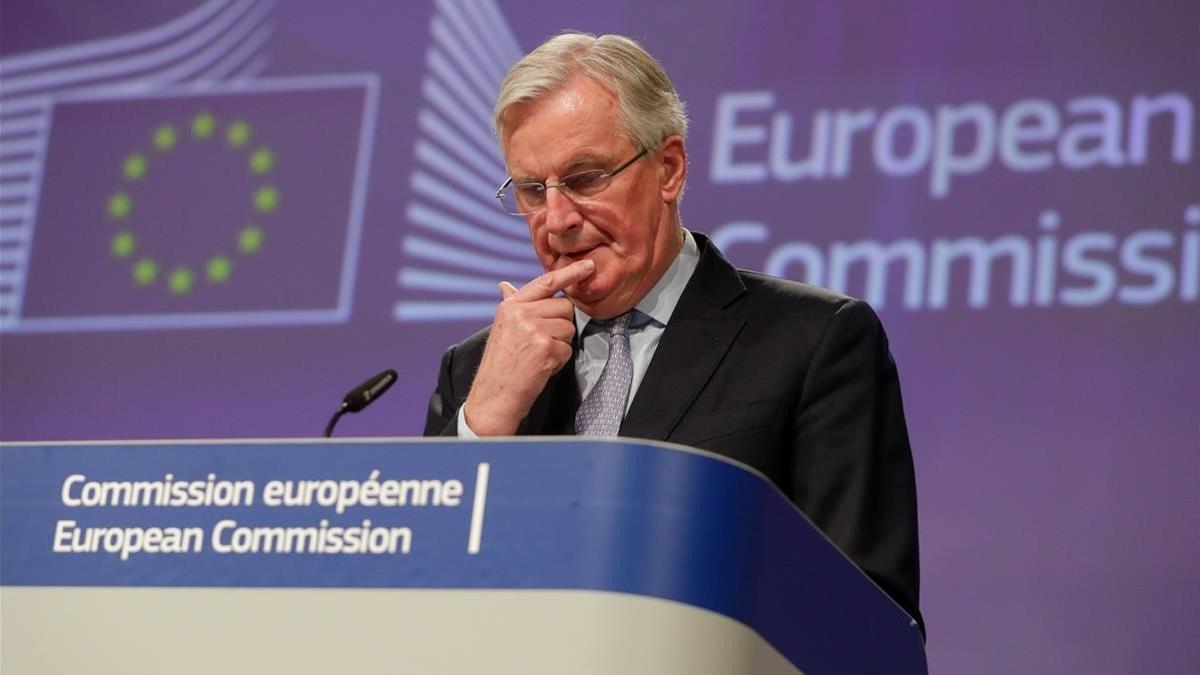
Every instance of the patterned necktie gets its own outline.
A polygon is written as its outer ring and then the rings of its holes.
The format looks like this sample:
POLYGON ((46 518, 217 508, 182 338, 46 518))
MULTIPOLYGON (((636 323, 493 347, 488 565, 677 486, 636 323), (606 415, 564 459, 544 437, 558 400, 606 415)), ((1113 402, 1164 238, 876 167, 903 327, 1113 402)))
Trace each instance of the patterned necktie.
POLYGON ((627 399, 630 391, 633 371, 628 332, 632 311, 607 321, 609 354, 599 379, 580 406, 576 416, 576 434, 580 436, 617 436, 625 411, 627 399))

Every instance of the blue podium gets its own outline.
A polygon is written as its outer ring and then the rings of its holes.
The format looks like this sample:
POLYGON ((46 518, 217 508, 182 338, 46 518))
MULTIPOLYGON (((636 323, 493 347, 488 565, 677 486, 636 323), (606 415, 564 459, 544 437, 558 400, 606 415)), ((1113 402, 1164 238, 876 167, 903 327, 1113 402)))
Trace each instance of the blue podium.
POLYGON ((394 439, 3 444, 0 451, 0 669, 6 673, 318 672, 509 673, 808 673, 926 673, 922 639, 914 622, 847 559, 766 478, 743 466, 707 452, 662 443, 544 438, 466 442, 453 439, 394 439))

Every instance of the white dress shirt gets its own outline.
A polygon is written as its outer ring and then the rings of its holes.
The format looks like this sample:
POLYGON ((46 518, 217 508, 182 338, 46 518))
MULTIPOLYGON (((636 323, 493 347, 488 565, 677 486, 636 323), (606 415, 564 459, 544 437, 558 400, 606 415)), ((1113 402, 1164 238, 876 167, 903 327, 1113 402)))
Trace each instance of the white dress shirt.
MULTIPOLYGON (((630 349, 633 367, 632 382, 625 410, 628 411, 678 302, 699 261, 699 250, 694 237, 685 229, 683 246, 673 262, 654 286, 635 306, 629 329, 630 349)), ((585 398, 600 377, 608 357, 608 343, 604 331, 586 331, 591 318, 576 307, 575 312, 576 329, 582 346, 575 356, 575 373, 581 401, 585 398)), ((460 412, 457 422, 458 437, 478 438, 466 423, 465 415, 460 412)))

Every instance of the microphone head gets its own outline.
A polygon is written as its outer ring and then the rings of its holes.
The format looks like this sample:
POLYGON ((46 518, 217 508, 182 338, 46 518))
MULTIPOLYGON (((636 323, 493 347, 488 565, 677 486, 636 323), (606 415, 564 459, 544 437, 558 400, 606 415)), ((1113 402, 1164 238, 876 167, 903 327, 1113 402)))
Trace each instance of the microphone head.
POLYGON ((348 393, 344 397, 342 405, 343 409, 348 412, 358 412, 364 408, 390 388, 398 378, 396 371, 388 369, 370 378, 348 393))

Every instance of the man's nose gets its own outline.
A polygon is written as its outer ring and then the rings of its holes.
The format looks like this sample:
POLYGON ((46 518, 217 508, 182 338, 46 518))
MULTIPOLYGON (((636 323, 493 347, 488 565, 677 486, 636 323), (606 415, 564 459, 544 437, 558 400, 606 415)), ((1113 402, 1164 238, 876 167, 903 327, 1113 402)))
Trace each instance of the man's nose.
POLYGON ((553 187, 546 190, 545 219, 545 224, 550 233, 560 235, 568 232, 571 228, 579 226, 582 222, 582 217, 575 202, 565 190, 559 187, 553 187))

